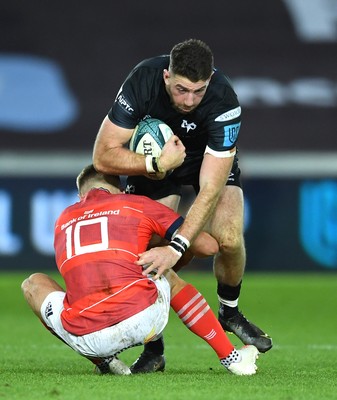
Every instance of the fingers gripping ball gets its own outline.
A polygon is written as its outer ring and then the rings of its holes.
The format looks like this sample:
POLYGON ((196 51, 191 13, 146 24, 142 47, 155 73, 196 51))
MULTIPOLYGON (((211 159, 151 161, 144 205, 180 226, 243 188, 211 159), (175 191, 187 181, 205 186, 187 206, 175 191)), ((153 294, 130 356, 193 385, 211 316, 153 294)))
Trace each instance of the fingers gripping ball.
POLYGON ((158 171, 158 158, 161 154, 163 148, 165 144, 173 134, 171 128, 161 120, 152 118, 147 118, 147 119, 140 121, 136 127, 129 143, 129 149, 134 152, 144 155, 146 159, 147 170, 151 179, 163 179, 167 173, 158 171))

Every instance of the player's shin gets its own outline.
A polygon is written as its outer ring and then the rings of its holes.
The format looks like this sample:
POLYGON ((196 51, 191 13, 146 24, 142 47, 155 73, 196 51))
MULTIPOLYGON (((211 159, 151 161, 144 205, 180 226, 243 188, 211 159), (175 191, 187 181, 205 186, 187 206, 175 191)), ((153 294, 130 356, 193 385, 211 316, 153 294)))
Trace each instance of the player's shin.
POLYGON ((204 297, 192 285, 188 284, 175 295, 171 300, 171 306, 188 329, 208 343, 214 350, 220 359, 226 358, 234 349, 234 347, 230 341, 204 297))

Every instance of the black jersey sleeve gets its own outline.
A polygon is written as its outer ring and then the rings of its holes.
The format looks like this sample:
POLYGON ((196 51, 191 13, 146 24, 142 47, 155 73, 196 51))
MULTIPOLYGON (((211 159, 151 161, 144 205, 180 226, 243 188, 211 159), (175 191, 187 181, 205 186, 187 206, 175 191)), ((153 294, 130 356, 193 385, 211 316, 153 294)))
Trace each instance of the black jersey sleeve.
POLYGON ((140 106, 141 102, 138 98, 139 89, 138 88, 139 81, 141 81, 139 70, 134 69, 129 75, 123 83, 119 91, 118 92, 114 103, 109 111, 108 116, 111 121, 117 125, 124 128, 130 129, 134 128, 137 124, 139 120, 141 113, 140 106))
POLYGON ((143 61, 136 66, 130 73, 122 85, 117 95, 114 103, 108 114, 110 120, 119 126, 129 129, 134 128, 140 120, 147 116, 151 102, 155 99, 157 95, 156 92, 162 79, 162 69, 158 68, 156 64, 157 60, 161 61, 160 57, 149 59, 143 61))
POLYGON ((215 152, 224 152, 233 149, 236 145, 238 138, 241 125, 241 108, 235 92, 231 88, 227 88, 227 92, 225 97, 215 105, 211 112, 208 114, 207 121, 208 141, 207 146, 215 152))

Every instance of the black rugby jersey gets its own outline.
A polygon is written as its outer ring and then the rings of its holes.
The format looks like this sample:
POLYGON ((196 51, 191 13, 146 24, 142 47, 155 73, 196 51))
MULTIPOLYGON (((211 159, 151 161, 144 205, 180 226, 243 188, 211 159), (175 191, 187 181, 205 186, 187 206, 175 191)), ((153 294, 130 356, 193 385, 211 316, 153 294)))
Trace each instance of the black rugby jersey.
POLYGON ((170 126, 172 130, 181 140, 186 148, 187 159, 195 157, 203 157, 206 145, 211 149, 218 152, 229 150, 235 147, 241 123, 241 109, 236 95, 228 79, 222 72, 215 70, 202 101, 193 112, 186 114, 179 113, 171 105, 169 96, 166 91, 163 76, 163 70, 169 68, 169 55, 164 55, 145 60, 134 67, 122 85, 117 95, 114 103, 108 114, 110 120, 117 125, 124 128, 131 129, 135 127, 139 121, 147 117, 158 118, 170 126))

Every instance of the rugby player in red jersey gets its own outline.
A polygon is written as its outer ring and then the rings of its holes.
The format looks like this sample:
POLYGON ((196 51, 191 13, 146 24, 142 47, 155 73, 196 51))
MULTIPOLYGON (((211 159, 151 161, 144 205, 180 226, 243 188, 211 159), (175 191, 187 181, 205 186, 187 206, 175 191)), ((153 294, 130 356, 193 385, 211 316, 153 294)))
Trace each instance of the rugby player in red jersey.
MULTIPOLYGON (((255 346, 246 346, 238 350, 232 345, 206 301, 196 288, 179 278, 173 270, 167 270, 156 279, 155 273, 145 274, 141 265, 137 264, 138 256, 145 251, 153 234, 158 235, 168 240, 167 250, 173 259, 179 260, 188 248, 177 233, 184 219, 173 210, 144 196, 124 194, 120 190, 120 181, 118 176, 108 176, 98 173, 91 164, 81 172, 77 179, 80 201, 66 208, 56 221, 54 242, 56 263, 65 284, 65 290, 53 279, 42 273, 34 273, 22 283, 22 290, 29 305, 42 322, 51 332, 74 350, 94 362, 97 373, 131 374, 131 370, 116 356, 126 349, 158 339, 168 322, 170 304, 187 328, 207 342, 215 351, 222 365, 236 375, 251 375, 255 373, 258 351, 255 346)), ((202 231, 188 251, 212 252, 217 245, 216 240, 202 231)))

